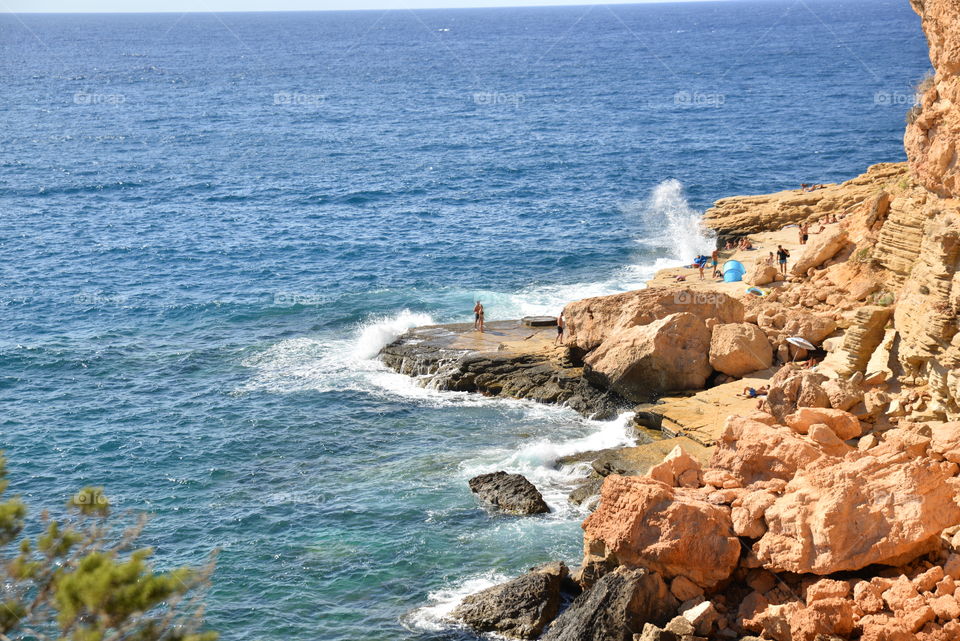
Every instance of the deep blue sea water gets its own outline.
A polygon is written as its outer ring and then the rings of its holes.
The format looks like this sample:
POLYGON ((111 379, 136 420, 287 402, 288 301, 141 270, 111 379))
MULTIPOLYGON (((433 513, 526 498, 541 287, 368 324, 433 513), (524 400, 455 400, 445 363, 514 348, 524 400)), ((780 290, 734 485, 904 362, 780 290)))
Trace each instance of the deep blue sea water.
POLYGON ((689 259, 703 244, 694 221, 714 199, 852 178, 874 162, 903 160, 902 132, 914 85, 929 67, 919 21, 904 0, 773 0, 596 7, 277 14, 0 15, 0 445, 10 460, 11 488, 37 507, 58 507, 81 485, 104 485, 118 507, 153 513, 146 537, 161 564, 200 563, 211 548, 221 548, 208 619, 229 640, 449 639, 469 636, 441 620, 458 596, 545 560, 579 558, 581 512, 565 504, 565 489, 583 470, 552 468, 559 454, 630 442, 622 421, 588 422, 567 410, 425 390, 383 369, 373 358, 381 345, 413 324, 467 320, 475 298, 484 300, 491 320, 531 312, 556 313, 567 300, 640 286, 655 266, 689 259), (497 469, 524 472, 542 488, 555 511, 549 516, 521 519, 490 515, 473 500, 465 481, 473 474, 497 469))

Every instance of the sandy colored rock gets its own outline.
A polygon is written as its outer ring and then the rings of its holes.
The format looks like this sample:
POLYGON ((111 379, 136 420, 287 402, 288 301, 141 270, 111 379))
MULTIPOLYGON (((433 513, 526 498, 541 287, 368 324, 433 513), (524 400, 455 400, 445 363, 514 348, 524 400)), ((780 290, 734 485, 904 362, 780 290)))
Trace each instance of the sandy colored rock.
POLYGON ((864 306, 857 311, 844 335, 840 348, 836 353, 831 355, 831 361, 835 363, 835 370, 842 376, 848 376, 856 372, 865 373, 868 364, 885 337, 885 329, 893 311, 891 307, 873 306, 864 306))
POLYGON ((709 588, 728 577, 735 567, 740 554, 740 544, 733 532, 728 509, 711 504, 697 497, 695 491, 672 487, 648 477, 623 477, 614 475, 607 477, 602 488, 600 507, 584 521, 585 564, 610 557, 627 566, 646 567, 668 578, 683 576, 702 587, 709 588))
POLYGON ((807 605, 811 605, 815 601, 826 599, 841 599, 846 598, 850 593, 851 589, 850 582, 830 579, 820 579, 807 587, 806 594, 806 601, 807 605))
POLYGON ((753 551, 764 566, 772 570, 825 575, 845 570, 856 570, 872 564, 899 565, 933 549, 938 543, 940 530, 960 522, 960 506, 955 499, 960 483, 953 475, 957 469, 925 459, 914 459, 901 452, 884 452, 874 455, 882 446, 864 453, 853 451, 843 460, 807 466, 799 470, 782 495, 763 515, 769 531, 754 545, 753 551))
POLYGON ((862 428, 860 421, 854 415, 842 410, 827 408, 816 408, 804 407, 785 417, 785 424, 800 434, 806 434, 811 426, 818 423, 827 425, 837 437, 844 441, 853 438, 861 436, 862 428))
POLYGON ((747 493, 735 501, 731 513, 731 517, 735 533, 739 536, 756 539, 761 537, 767 530, 763 517, 765 511, 775 502, 776 498, 775 494, 761 490, 747 493))
POLYGON ((957 162, 960 142, 960 43, 960 6, 954 0, 910 0, 913 7, 921 17, 929 45, 930 59, 936 73, 920 100, 919 110, 912 111, 904 138, 904 143, 912 172, 927 189, 942 196, 960 196, 960 167, 957 162))
POLYGON ((809 269, 821 266, 825 261, 835 256, 846 245, 848 238, 846 230, 840 226, 833 226, 820 234, 814 235, 804 248, 803 252, 796 260, 790 270, 793 275, 802 277, 806 275, 809 269))
POLYGON ((734 324, 717 324, 712 331, 709 353, 709 363, 716 370, 735 377, 741 377, 757 370, 770 368, 773 358, 773 350, 764 332, 755 325, 747 323, 738 323, 734 324))
POLYGON ((854 584, 853 591, 853 597, 856 604, 863 612, 868 614, 880 612, 886 607, 882 597, 882 590, 877 586, 868 581, 859 581, 854 584))
POLYGON ((681 603, 699 597, 703 596, 703 589, 689 579, 682 575, 674 578, 670 584, 670 591, 681 603))
POLYGON ((791 414, 804 407, 830 408, 830 398, 822 387, 823 383, 827 381, 827 377, 811 370, 798 368, 792 364, 787 364, 780 369, 770 381, 768 394, 763 403, 763 409, 779 420, 784 420, 787 415, 791 414))
POLYGON ((744 486, 772 478, 777 478, 789 481, 801 469, 811 465, 825 455, 812 443, 802 438, 785 426, 769 425, 741 417, 733 416, 728 419, 708 467, 726 471, 744 486))
POLYGON ((585 352, 596 349, 609 337, 620 331, 641 325, 646 325, 676 313, 690 313, 703 320, 715 318, 721 323, 738 323, 743 321, 743 306, 738 300, 721 293, 705 293, 686 288, 650 288, 612 295, 585 299, 568 304, 564 309, 566 344, 585 352))
POLYGON ((830 316, 813 313, 802 309, 792 308, 787 308, 777 305, 768 305, 759 313, 756 320, 759 327, 763 330, 772 344, 776 346, 783 344, 788 337, 800 337, 814 344, 818 345, 837 329, 836 321, 830 316))
POLYGON ((672 487, 683 487, 694 488, 702 486, 701 480, 702 470, 699 462, 678 445, 657 465, 651 468, 647 475, 654 479, 672 487))
POLYGON ((712 370, 708 361, 710 333, 700 317, 685 312, 670 315, 646 325, 633 326, 613 334, 585 358, 584 376, 594 384, 609 389, 630 400, 642 401, 665 391, 695 389, 703 387, 712 370))
POLYGON ((864 400, 864 391, 860 383, 862 379, 862 374, 858 373, 850 379, 832 379, 824 382, 821 386, 828 397, 832 408, 844 411, 849 410, 864 400))
POLYGON ((757 286, 763 286, 774 282, 780 280, 780 274, 778 270, 775 266, 759 262, 753 266, 743 278, 743 281, 750 285, 757 286))
POLYGON ((790 632, 792 641, 817 641, 818 638, 838 636, 845 639, 853 631, 854 623, 852 602, 842 598, 826 598, 815 601, 807 607, 796 608, 791 614, 789 620, 790 632))
POLYGON ((828 185, 824 188, 811 192, 796 190, 753 196, 737 196, 720 199, 704 214, 704 224, 720 233, 747 234, 777 229, 787 225, 806 221, 813 222, 827 214, 846 210, 874 196, 879 188, 890 182, 894 182, 905 173, 905 164, 882 163, 870 167, 865 174, 839 185, 828 185))
POLYGON ((931 449, 936 452, 942 455, 945 459, 956 463, 960 463, 960 422, 952 422, 948 423, 938 424, 931 425, 931 449))

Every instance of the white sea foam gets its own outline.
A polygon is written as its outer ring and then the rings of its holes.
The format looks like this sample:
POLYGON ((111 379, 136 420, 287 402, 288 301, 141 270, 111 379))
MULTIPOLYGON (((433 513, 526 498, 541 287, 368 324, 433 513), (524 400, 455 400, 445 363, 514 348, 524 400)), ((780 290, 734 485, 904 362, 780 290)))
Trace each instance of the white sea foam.
POLYGON ((536 439, 517 448, 493 448, 482 452, 461 464, 461 476, 466 479, 493 470, 502 470, 522 474, 541 491, 555 518, 565 519, 580 516, 582 510, 570 504, 567 498, 573 484, 584 477, 588 470, 586 464, 558 466, 557 461, 563 457, 583 452, 633 445, 636 441, 631 423, 632 413, 625 413, 610 421, 594 421, 567 417, 567 426, 546 437, 536 439))
POLYGON ((449 587, 443 588, 428 594, 428 605, 416 609, 404 616, 401 621, 410 629, 415 629, 431 631, 439 631, 450 627, 451 623, 449 615, 466 597, 503 582, 511 577, 491 571, 481 575, 469 578, 449 587))
POLYGON ((643 228, 663 231, 636 238, 637 243, 645 247, 646 260, 619 268, 607 278, 591 282, 531 286, 509 293, 487 291, 474 293, 475 297, 486 302, 488 310, 495 311, 497 317, 507 318, 528 315, 557 315, 567 303, 585 298, 607 295, 644 288, 646 284, 659 270, 691 263, 697 255, 711 253, 715 247, 715 234, 703 226, 701 213, 691 207, 685 195, 682 183, 673 178, 658 184, 646 199, 622 203, 621 209, 628 222, 643 228), (648 256, 651 250, 668 254, 654 258, 648 256))
POLYGON ((301 337, 283 340, 267 349, 244 360, 242 364, 255 372, 251 380, 239 388, 237 392, 264 391, 283 393, 306 391, 325 392, 344 389, 366 391, 379 381, 385 384, 384 389, 404 390, 404 394, 418 388, 413 379, 389 372, 375 358, 381 349, 410 328, 434 323, 430 315, 403 310, 395 315, 372 318, 358 326, 349 338, 331 340, 309 337, 301 337))
POLYGON ((682 263, 689 263, 698 255, 711 253, 715 247, 715 237, 702 225, 702 214, 691 208, 684 194, 683 186, 678 180, 670 179, 659 183, 645 203, 645 217, 652 228, 664 228, 665 234, 660 242, 667 243, 672 258, 682 263))

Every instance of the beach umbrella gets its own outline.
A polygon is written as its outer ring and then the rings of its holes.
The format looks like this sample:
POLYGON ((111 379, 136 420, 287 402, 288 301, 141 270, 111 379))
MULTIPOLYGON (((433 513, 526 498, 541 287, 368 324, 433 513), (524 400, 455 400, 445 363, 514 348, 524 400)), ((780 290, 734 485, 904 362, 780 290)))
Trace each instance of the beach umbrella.
POLYGON ((810 351, 816 350, 816 346, 802 337, 790 337, 785 340, 793 345, 810 351))
MULTIPOLYGON (((789 337, 785 340, 790 344, 808 351, 812 351, 816 349, 816 348, 812 343, 801 337, 789 337)), ((796 360, 796 356, 800 353, 794 355, 794 360, 796 360)))

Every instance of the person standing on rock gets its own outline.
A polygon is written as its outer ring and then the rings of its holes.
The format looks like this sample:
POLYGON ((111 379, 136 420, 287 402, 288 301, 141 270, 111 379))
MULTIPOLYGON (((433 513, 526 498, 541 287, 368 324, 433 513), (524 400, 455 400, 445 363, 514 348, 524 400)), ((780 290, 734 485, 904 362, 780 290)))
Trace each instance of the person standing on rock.
POLYGON ((786 277, 787 271, 787 260, 790 255, 789 251, 783 248, 782 245, 778 245, 777 254, 777 259, 779 264, 779 268, 782 275, 786 277))
POLYGON ((564 327, 565 323, 563 313, 562 311, 557 318, 557 336, 555 340, 555 345, 560 344, 562 345, 564 341, 564 327))
POLYGON ((474 308, 475 318, 475 322, 474 326, 476 331, 477 330, 481 332, 484 332, 484 308, 480 301, 477 301, 474 308))
POLYGON ((716 278, 721 276, 719 266, 719 254, 717 249, 714 249, 711 256, 712 260, 712 277, 716 278))

